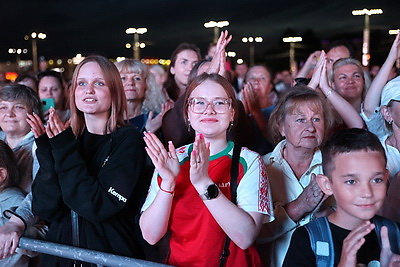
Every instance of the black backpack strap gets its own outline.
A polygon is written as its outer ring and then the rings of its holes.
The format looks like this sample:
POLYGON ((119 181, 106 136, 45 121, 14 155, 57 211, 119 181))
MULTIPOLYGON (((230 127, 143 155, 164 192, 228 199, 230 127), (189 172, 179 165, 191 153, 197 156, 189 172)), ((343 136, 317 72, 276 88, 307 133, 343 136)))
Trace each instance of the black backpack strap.
MULTIPOLYGON (((237 202, 237 185, 238 185, 237 181, 239 170, 239 162, 240 158, 241 146, 237 145, 234 145, 232 158, 231 169, 231 177, 230 186, 231 200, 236 206, 237 202)), ((225 264, 227 259, 230 254, 229 249, 230 241, 231 241, 229 237, 227 236, 225 240, 224 247, 222 253, 220 257, 220 265, 218 266, 223 267, 225 264)))
POLYGON ((380 231, 382 226, 386 226, 388 229, 388 234, 391 250, 392 252, 396 254, 400 254, 399 249, 400 233, 398 225, 395 221, 377 215, 373 217, 373 222, 375 225, 375 232, 376 232, 380 247, 382 246, 380 231))
POLYGON ((315 255, 316 259, 316 266, 333 267, 334 265, 334 248, 331 231, 329 225, 327 217, 322 217, 310 222, 304 226, 309 234, 311 247, 315 255))

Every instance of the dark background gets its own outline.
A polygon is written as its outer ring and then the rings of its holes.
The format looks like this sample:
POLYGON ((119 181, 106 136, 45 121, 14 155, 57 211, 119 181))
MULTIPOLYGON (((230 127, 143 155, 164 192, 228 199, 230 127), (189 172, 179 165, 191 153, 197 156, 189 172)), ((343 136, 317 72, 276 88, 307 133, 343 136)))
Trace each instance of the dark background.
POLYGON ((296 47, 296 58, 300 61, 305 59, 309 53, 317 49, 326 48, 330 41, 336 39, 348 39, 356 48, 356 57, 360 58, 364 17, 351 15, 352 9, 375 8, 383 8, 384 14, 371 16, 371 63, 381 64, 386 56, 394 37, 388 35, 388 30, 400 28, 400 1, 352 0, 312 1, 257 0, 203 1, 157 0, 132 1, 90 0, 84 1, 72 0, 66 1, 22 0, 10 1, 2 1, 0 11, 1 24, 0 51, 0 62, 15 61, 15 55, 8 54, 8 48, 28 48, 28 54, 21 55, 21 59, 31 59, 31 41, 24 41, 24 36, 34 31, 47 33, 47 39, 38 41, 38 55, 48 59, 71 58, 80 52, 83 56, 93 53, 100 54, 110 58, 115 58, 119 56, 132 57, 132 50, 124 47, 127 42, 132 42, 133 35, 124 34, 127 27, 147 27, 149 32, 139 37, 148 46, 140 51, 142 58, 169 58, 170 54, 179 43, 185 41, 197 44, 205 55, 209 43, 213 40, 213 29, 207 29, 202 25, 209 20, 228 20, 231 24, 226 28, 233 35, 233 39, 227 50, 237 52, 237 58, 249 59, 249 45, 241 42, 243 36, 261 36, 265 40, 260 44, 255 44, 256 62, 266 63, 276 69, 287 68, 289 45, 283 43, 281 38, 288 35, 298 35, 303 37, 303 42, 296 47))

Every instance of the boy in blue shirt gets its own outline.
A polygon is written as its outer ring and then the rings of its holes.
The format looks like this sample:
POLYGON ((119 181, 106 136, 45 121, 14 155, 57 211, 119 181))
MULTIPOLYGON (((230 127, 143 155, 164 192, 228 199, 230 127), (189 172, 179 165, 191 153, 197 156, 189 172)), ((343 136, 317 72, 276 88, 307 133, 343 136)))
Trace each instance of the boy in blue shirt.
POLYGON ((386 158, 384 150, 378 138, 373 134, 365 130, 357 129, 349 129, 334 133, 322 149, 322 162, 324 175, 317 175, 317 182, 323 192, 328 195, 334 195, 337 207, 335 212, 326 217, 322 217, 307 225, 299 228, 294 232, 283 266, 355 266, 359 264, 366 266, 399 266, 400 256, 391 251, 398 252, 399 241, 395 238, 399 236, 398 225, 394 222, 375 215, 385 199, 388 179, 388 172, 386 168, 386 158), (383 225, 388 225, 390 234, 388 234, 388 227, 383 225))

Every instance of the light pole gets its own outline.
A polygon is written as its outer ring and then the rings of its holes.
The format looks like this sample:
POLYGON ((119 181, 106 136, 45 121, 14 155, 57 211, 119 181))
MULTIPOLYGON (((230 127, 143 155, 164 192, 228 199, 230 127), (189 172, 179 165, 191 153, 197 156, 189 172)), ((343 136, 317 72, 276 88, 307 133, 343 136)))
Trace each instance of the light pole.
POLYGON ((263 38, 261 37, 243 37, 242 40, 243 43, 250 43, 250 66, 253 66, 254 64, 254 56, 255 50, 253 42, 261 43, 263 40, 263 38))
POLYGON ((290 70, 292 73, 296 70, 295 55, 295 44, 296 42, 300 42, 302 41, 302 37, 286 37, 281 40, 286 43, 290 43, 289 57, 290 59, 290 70))
POLYGON ((147 32, 147 28, 129 28, 125 30, 126 34, 132 34, 134 35, 134 39, 132 47, 133 47, 133 58, 137 60, 140 60, 140 49, 139 34, 143 34, 147 32))
POLYGON ((27 40, 30 38, 32 43, 32 53, 33 67, 33 71, 36 72, 38 71, 38 63, 37 50, 37 46, 36 39, 44 39, 48 36, 44 33, 40 33, 32 32, 30 36, 29 35, 25 35, 24 39, 27 40))
POLYGON ((229 22, 227 21, 220 21, 216 22, 214 21, 211 21, 204 23, 204 27, 207 28, 214 28, 214 43, 217 43, 219 36, 219 28, 221 28, 229 25, 229 22))
POLYGON ((365 8, 361 10, 354 10, 352 11, 352 15, 364 15, 364 26, 363 35, 362 56, 362 62, 363 66, 368 66, 370 57, 369 50, 370 30, 370 16, 373 15, 378 14, 382 14, 384 10, 380 9, 367 9, 365 8))

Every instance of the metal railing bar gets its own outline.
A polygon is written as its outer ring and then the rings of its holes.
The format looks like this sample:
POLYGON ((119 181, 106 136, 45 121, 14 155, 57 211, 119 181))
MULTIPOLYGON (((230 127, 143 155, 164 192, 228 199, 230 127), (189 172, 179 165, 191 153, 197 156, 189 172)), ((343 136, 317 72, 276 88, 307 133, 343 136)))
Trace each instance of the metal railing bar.
POLYGON ((135 266, 140 267, 155 267, 170 266, 166 265, 127 257, 81 248, 40 240, 25 237, 21 237, 19 243, 19 247, 23 249, 65 258, 101 265, 113 267, 129 267, 135 266))

